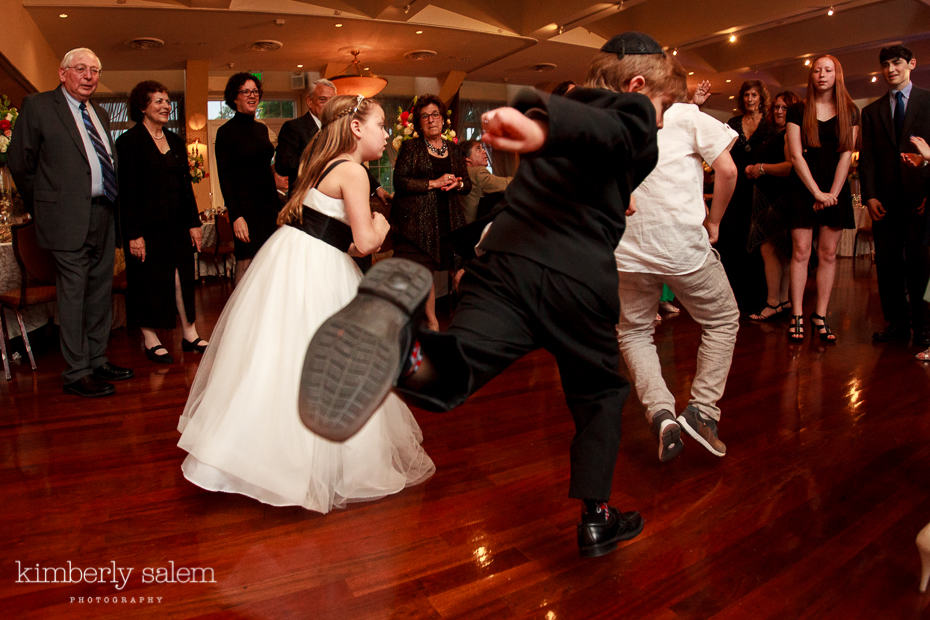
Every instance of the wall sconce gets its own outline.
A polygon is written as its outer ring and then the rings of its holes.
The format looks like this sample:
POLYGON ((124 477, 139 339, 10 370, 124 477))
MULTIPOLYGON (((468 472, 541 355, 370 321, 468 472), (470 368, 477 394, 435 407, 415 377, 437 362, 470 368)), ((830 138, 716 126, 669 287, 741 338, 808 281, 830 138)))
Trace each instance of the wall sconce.
POLYGON ((192 114, 188 118, 188 128, 193 131, 200 131, 204 129, 207 121, 206 116, 202 113, 197 112, 192 114))

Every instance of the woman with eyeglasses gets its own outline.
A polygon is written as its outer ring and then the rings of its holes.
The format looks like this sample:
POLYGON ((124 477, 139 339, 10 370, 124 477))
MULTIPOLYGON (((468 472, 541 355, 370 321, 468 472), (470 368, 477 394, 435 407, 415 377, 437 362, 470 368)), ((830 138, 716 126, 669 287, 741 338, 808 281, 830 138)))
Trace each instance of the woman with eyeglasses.
POLYGON ((770 99, 768 90, 762 82, 757 80, 749 80, 742 83, 737 96, 737 106, 741 114, 730 118, 726 123, 737 132, 738 137, 730 152, 738 171, 737 185, 719 227, 719 241, 716 245, 742 315, 757 311, 762 305, 765 293, 763 264, 758 252, 749 252, 747 248, 751 225, 755 179, 751 175, 754 166, 762 161, 763 146, 770 138, 773 130, 766 118, 770 99))
POLYGON ((176 324, 175 315, 180 317, 182 329, 182 351, 204 353, 208 343, 200 337, 195 323, 194 276, 194 251, 200 251, 202 232, 197 205, 192 189, 186 146, 182 137, 164 127, 170 118, 172 104, 166 86, 155 81, 142 81, 129 94, 128 115, 136 124, 115 141, 120 163, 119 171, 121 224, 128 249, 127 264, 127 311, 129 323, 141 328, 145 355, 155 363, 173 363, 173 358, 161 341, 156 330, 173 330, 176 324))
MULTIPOLYGON (((396 161, 394 172, 395 195, 391 213, 392 237, 395 257, 407 258, 436 271, 449 271, 455 267, 454 251, 449 236, 450 232, 464 225, 466 219, 456 195, 467 196, 472 185, 463 156, 455 144, 442 138, 446 115, 446 106, 436 95, 425 95, 418 98, 412 113, 418 137, 403 142, 396 161)), ((435 309, 436 302, 434 286, 427 300, 425 310, 428 327, 434 330, 440 329, 435 309)))
POLYGON ((252 74, 241 72, 230 77, 224 91, 225 104, 235 111, 235 115, 217 130, 215 148, 217 169, 221 190, 235 237, 236 281, 241 279, 255 254, 276 229, 276 220, 280 205, 271 164, 274 151, 267 126, 255 120, 255 115, 263 93, 260 80, 252 74))
POLYGON ((793 91, 784 91, 777 94, 774 98, 769 117, 774 130, 762 147, 760 162, 750 167, 745 174, 755 180, 752 217, 749 244, 750 252, 758 247, 763 260, 767 295, 765 305, 749 317, 753 321, 765 322, 776 319, 788 311, 790 304, 788 300, 788 263, 791 253, 791 243, 787 228, 788 194, 788 177, 792 170, 785 139, 785 131, 788 108, 801 100, 793 91))

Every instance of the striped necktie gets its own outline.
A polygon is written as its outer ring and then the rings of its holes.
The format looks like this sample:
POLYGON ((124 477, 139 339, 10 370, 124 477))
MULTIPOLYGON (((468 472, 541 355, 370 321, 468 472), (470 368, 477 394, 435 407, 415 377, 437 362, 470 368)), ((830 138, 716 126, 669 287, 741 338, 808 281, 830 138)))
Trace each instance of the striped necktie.
POLYGON ((81 111, 84 124, 88 134, 91 140, 100 163, 103 180, 104 197, 114 203, 117 195, 117 188, 115 171, 112 161, 100 136, 88 113, 86 104, 82 102, 79 106, 81 111))

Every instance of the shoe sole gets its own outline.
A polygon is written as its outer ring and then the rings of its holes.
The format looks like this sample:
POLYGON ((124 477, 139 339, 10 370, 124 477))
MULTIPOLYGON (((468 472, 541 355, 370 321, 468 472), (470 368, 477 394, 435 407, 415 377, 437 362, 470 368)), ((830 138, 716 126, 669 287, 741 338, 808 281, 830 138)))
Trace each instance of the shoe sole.
POLYGON ((69 394, 76 395, 87 398, 96 398, 109 396, 115 394, 115 389, 109 390, 104 391, 96 393, 89 393, 65 387, 62 392, 69 394))
POLYGON ((637 526, 632 530, 628 530, 608 541, 599 544, 584 548, 579 548, 579 552, 581 556, 586 558, 603 556, 611 552, 616 549, 620 542, 632 539, 642 532, 644 525, 644 520, 640 514, 637 526))
POLYGON ((677 420, 681 427, 694 439, 707 449, 711 453, 719 457, 723 457, 726 453, 718 450, 714 448, 702 437, 698 431, 689 425, 687 419, 683 416, 679 414, 677 420))
POLYGON ((400 259, 391 259, 375 264, 360 282, 358 294, 349 304, 324 322, 314 335, 307 349, 301 374, 298 409, 302 423, 314 433, 333 441, 342 442, 358 432, 386 397, 403 367, 405 350, 401 350, 401 336, 418 308, 428 295, 432 284, 430 270, 411 261, 400 259))
POLYGON ((680 424, 668 424, 660 437, 658 456, 660 462, 667 462, 677 457, 683 449, 683 443, 681 440, 681 429, 680 424))

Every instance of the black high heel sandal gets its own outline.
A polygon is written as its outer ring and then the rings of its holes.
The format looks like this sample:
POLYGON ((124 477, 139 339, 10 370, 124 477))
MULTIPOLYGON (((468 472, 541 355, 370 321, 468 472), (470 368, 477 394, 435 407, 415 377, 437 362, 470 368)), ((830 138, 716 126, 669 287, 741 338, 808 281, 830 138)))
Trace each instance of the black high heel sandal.
POLYGON ((803 315, 792 315, 791 322, 789 327, 788 336, 789 340, 796 342, 802 342, 805 338, 805 334, 803 320, 803 315))
POLYGON ((748 316, 749 319, 756 322, 767 322, 775 320, 780 317, 781 314, 787 310, 787 306, 789 306, 791 302, 785 301, 774 306, 766 302, 765 306, 758 312, 748 316), (774 312, 768 315, 764 315, 765 309, 770 309, 774 312))
POLYGON ((829 343, 836 343, 837 339, 836 335, 825 322, 825 316, 819 315, 813 312, 810 316, 812 327, 816 330, 821 341, 829 343), (815 319, 822 322, 819 324, 815 323, 815 319))

